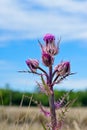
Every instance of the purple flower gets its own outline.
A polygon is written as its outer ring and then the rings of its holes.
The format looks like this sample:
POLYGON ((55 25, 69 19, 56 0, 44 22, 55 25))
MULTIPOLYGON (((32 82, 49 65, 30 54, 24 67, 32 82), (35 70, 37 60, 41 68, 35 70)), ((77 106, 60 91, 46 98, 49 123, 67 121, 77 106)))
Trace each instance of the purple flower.
POLYGON ((44 65, 47 66, 51 66, 53 64, 54 60, 54 58, 48 53, 42 52, 42 60, 44 65))
POLYGON ((70 74, 70 62, 66 61, 67 62, 63 62, 56 66, 55 69, 57 72, 59 76, 63 76, 67 74, 70 74))
POLYGON ((53 42, 55 40, 55 36, 51 34, 50 35, 49 33, 45 35, 43 39, 46 43, 46 45, 53 42))
POLYGON ((29 59, 25 61, 27 62, 26 63, 28 67, 29 67, 32 72, 36 72, 37 68, 39 67, 39 63, 38 60, 34 59, 29 59))

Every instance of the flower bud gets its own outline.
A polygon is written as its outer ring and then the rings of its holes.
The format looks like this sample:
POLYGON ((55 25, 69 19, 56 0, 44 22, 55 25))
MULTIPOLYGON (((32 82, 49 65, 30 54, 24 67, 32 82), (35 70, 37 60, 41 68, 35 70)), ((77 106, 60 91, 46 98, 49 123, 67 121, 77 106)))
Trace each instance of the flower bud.
POLYGON ((39 63, 38 60, 34 59, 29 59, 25 61, 27 62, 26 63, 28 67, 29 67, 32 72, 36 72, 37 68, 39 67, 39 63))
POLYGON ((43 39, 46 43, 46 45, 41 47, 43 48, 42 49, 53 56, 57 54, 59 50, 59 45, 60 39, 57 45, 55 43, 55 39, 54 35, 50 34, 46 34, 43 39))
POLYGON ((42 53, 42 60, 45 66, 51 66, 53 63, 54 59, 50 54, 43 52, 42 53))
POLYGON ((59 64, 59 65, 55 67, 56 72, 57 70, 58 75, 63 76, 67 74, 70 74, 70 62, 66 61, 68 62, 63 62, 59 64))
POLYGON ((46 49, 47 53, 48 53, 54 56, 55 55, 58 53, 59 47, 56 45, 54 44, 52 45, 53 44, 46 46, 46 49))
POLYGON ((43 39, 46 43, 47 46, 48 43, 52 43, 55 39, 54 35, 50 34, 46 34, 43 39))

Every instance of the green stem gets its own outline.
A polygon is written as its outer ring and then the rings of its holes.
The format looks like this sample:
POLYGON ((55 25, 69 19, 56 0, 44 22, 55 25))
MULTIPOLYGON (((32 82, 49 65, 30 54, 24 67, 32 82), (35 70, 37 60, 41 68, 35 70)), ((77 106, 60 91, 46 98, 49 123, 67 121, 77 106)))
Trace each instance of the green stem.
POLYGON ((54 101, 54 96, 53 87, 51 86, 52 82, 52 67, 53 66, 49 67, 49 86, 50 88, 53 93, 50 95, 49 96, 49 103, 51 116, 51 120, 52 130, 55 130, 56 126, 56 115, 54 101))

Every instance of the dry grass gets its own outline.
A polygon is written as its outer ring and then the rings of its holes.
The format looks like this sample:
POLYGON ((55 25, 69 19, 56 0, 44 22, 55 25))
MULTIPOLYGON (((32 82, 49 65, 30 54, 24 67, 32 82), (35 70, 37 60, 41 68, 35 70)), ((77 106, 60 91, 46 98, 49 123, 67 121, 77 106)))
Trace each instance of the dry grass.
MULTIPOLYGON (((1 108, 0 106, 0 130, 43 130, 43 129, 40 123, 40 119, 43 120, 45 120, 47 123, 47 119, 41 114, 39 109, 38 108, 24 107, 6 107, 2 106, 1 108)), ((87 108, 72 108, 67 114, 67 115, 65 119, 64 128, 63 126, 62 130, 87 130, 87 108)))

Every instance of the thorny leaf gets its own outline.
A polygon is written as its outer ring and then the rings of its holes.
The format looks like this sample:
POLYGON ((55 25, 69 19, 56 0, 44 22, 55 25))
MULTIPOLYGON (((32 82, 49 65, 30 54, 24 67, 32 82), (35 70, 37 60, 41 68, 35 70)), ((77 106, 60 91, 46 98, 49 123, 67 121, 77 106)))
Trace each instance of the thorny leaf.
POLYGON ((64 106, 62 110, 61 108, 61 113, 59 114, 61 122, 62 121, 64 121, 66 114, 69 110, 69 109, 77 99, 76 97, 75 99, 68 101, 64 106))
POLYGON ((55 107, 56 109, 60 109, 61 107, 65 106, 65 103, 66 105, 69 100, 69 95, 72 91, 72 90, 68 92, 62 96, 59 100, 55 102, 55 107))

